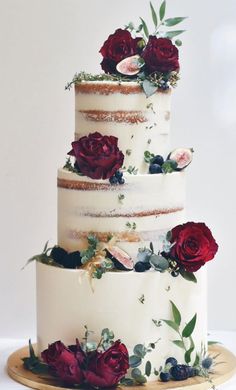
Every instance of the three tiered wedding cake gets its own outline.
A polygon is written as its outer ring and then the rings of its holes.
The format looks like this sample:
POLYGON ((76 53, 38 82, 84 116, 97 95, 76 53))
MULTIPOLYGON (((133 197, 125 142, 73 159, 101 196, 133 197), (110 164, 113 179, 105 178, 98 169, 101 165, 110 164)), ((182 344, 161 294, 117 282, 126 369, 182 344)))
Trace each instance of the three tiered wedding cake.
POLYGON ((180 148, 170 151, 169 141, 171 92, 178 78, 179 70, 178 40, 172 41, 181 31, 173 31, 171 27, 183 21, 182 17, 165 19, 165 0, 157 13, 151 3, 155 33, 150 36, 145 20, 136 29, 132 23, 109 36, 100 51, 103 57, 102 66, 104 74, 95 76, 84 73, 77 74, 73 80, 75 91, 75 139, 68 154, 76 159, 73 163, 69 157, 64 167, 58 170, 58 245, 50 250, 46 247, 42 255, 37 257, 37 322, 38 354, 46 365, 64 382, 71 385, 87 384, 96 387, 109 387, 119 384, 132 385, 157 380, 184 379, 199 374, 199 368, 207 353, 206 268, 199 269, 213 258, 217 250, 217 245, 209 229, 204 223, 186 222, 185 209, 185 168, 191 163, 193 150, 180 148), (168 28, 164 33, 159 26, 168 28))

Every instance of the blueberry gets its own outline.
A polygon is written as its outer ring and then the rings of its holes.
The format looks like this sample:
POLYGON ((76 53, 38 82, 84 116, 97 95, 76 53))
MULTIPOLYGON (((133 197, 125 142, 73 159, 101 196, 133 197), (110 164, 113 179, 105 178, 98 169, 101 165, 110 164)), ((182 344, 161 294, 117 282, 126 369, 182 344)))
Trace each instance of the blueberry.
POLYGON ((173 277, 177 277, 179 274, 179 272, 174 270, 171 272, 171 276, 173 277))
POLYGON ((156 155, 156 156, 152 158, 151 163, 153 164, 157 164, 161 166, 162 166, 164 162, 164 158, 160 155, 156 155))
POLYGON ((118 184, 118 180, 116 176, 112 175, 114 176, 110 177, 109 181, 111 185, 115 185, 118 184))
POLYGON ((187 366, 188 374, 189 377, 193 377, 198 375, 198 370, 196 368, 189 366, 187 366))
POLYGON ((58 246, 54 246, 52 250, 51 251, 50 257, 57 263, 61 265, 63 265, 63 260, 66 255, 67 255, 67 251, 66 251, 62 248, 58 246))
POLYGON ((170 357, 166 360, 165 364, 171 364, 172 366, 176 366, 178 364, 177 360, 173 357, 170 357))
POLYGON ((65 268, 74 269, 82 265, 80 253, 79 251, 75 251, 68 254, 63 258, 63 264, 62 264, 65 268))
POLYGON ((209 357, 204 358, 202 361, 202 367, 208 370, 209 370, 213 363, 213 359, 212 358, 208 356, 209 357))
POLYGON ((169 373, 161 372, 160 374, 160 378, 162 382, 168 382, 170 379, 170 374, 169 373))
POLYGON ((120 185, 123 185, 125 183, 125 179, 121 177, 122 178, 118 179, 120 185))
POLYGON ((155 174, 162 173, 162 169, 160 165, 158 164, 151 164, 149 167, 149 173, 151 174, 155 174))
POLYGON ((135 267, 134 267, 136 272, 145 272, 146 270, 146 268, 145 263, 141 262, 137 262, 135 265, 135 267))
POLYGON ((115 176, 118 180, 122 178, 123 176, 123 172, 119 171, 116 171, 115 176))
POLYGON ((144 262, 145 270, 149 270, 151 268, 151 264, 148 262, 146 262, 145 264, 144 262))
POLYGON ((185 380, 188 379, 189 375, 189 373, 188 366, 179 364, 176 365, 171 367, 170 370, 170 374, 173 379, 177 381, 185 380))

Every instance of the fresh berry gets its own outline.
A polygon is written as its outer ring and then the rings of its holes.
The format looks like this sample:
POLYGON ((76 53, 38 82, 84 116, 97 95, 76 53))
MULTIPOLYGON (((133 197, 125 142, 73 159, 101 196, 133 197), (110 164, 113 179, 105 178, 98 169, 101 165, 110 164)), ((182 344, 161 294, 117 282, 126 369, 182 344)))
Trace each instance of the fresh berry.
POLYGON ((171 366, 175 366, 179 363, 177 361, 174 357, 170 357, 166 360, 165 364, 171 364, 171 366))
POLYGON ((173 277, 177 277, 179 274, 179 272, 174 270, 171 272, 171 276, 173 277))
POLYGON ((173 379, 177 381, 185 380, 188 379, 189 375, 188 366, 179 364, 176 365, 171 367, 170 370, 170 374, 173 379))
POLYGON ((213 359, 212 358, 208 356, 209 357, 204 358, 202 361, 202 367, 208 370, 209 370, 213 363, 213 359))
POLYGON ((119 184, 122 185, 125 183, 125 179, 124 178, 120 178, 119 180, 119 184))
POLYGON ((161 166, 162 166, 164 162, 164 158, 160 155, 156 155, 156 156, 152 158, 151 163, 153 164, 157 164, 161 166))
POLYGON ((157 174, 162 173, 162 169, 160 165, 158 164, 151 164, 149 167, 149 173, 152 174, 157 174))
POLYGON ((65 268, 74 269, 81 266, 82 265, 80 253, 79 251, 75 251, 68 254, 63 258, 63 264, 62 264, 65 268))
POLYGON ((118 170, 117 172, 116 170, 115 176, 118 180, 122 178, 123 176, 123 172, 122 172, 118 170))
POLYGON ((148 271, 151 267, 151 264, 147 262, 145 263, 144 263, 146 271, 147 269, 148 271))
POLYGON ((117 185, 119 181, 118 180, 116 176, 114 175, 110 177, 109 181, 111 185, 117 185))
POLYGON ((66 251, 62 248, 58 246, 54 246, 51 251, 50 257, 57 263, 61 265, 64 265, 63 260, 66 255, 67 255, 67 251, 66 251))
POLYGON ((135 267, 134 267, 136 272, 145 272, 146 270, 146 268, 145 263, 141 262, 137 262, 135 265, 135 267))
POLYGON ((168 382, 170 379, 170 375, 167 371, 167 373, 165 372, 161 372, 160 374, 160 378, 162 382, 168 382))
POLYGON ((188 374, 189 377, 193 377, 198 375, 198 370, 196 368, 189 366, 187 366, 188 374))

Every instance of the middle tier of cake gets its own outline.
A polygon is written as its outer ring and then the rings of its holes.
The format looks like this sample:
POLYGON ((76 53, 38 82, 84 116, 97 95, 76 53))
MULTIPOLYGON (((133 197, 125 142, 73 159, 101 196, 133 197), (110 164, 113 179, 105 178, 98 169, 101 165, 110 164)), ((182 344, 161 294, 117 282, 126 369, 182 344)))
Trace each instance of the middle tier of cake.
POLYGON ((149 246, 151 241, 154 246, 157 251, 163 238, 163 234, 178 224, 185 222, 185 172, 174 172, 170 174, 148 175, 135 175, 125 174, 125 185, 111 185, 108 180, 93 180, 84 176, 80 176, 65 169, 59 169, 58 174, 58 245, 69 251, 80 250, 84 248, 89 234, 94 233, 101 242, 108 242, 113 236, 118 246, 135 259, 139 248, 149 246))

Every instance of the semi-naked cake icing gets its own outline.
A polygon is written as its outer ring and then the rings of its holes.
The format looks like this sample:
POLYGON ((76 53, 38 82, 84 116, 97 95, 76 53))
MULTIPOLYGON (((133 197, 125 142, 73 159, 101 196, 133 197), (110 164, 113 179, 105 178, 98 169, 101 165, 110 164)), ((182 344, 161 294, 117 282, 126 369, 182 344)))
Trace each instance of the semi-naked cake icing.
MULTIPOLYGON (((75 76, 69 87, 74 83, 75 97, 75 135, 64 167, 58 169, 57 183, 58 189, 58 243, 49 250, 46 245, 42 254, 32 258, 37 260, 37 348, 39 357, 49 368, 65 385, 86 385, 95 388, 111 388, 120 384, 137 385, 152 381, 180 380, 204 373, 208 376, 208 370, 202 365, 207 355, 207 285, 205 264, 214 258, 218 248, 210 230, 203 222, 186 222, 185 187, 186 169, 192 160, 193 150, 189 148, 170 149, 170 102, 173 88, 179 77, 179 40, 172 42, 177 32, 166 31, 165 36, 160 38, 158 31, 158 17, 154 7, 150 4, 156 32, 151 36, 144 21, 136 31, 133 25, 118 30, 108 37, 100 51, 103 58, 101 65, 105 73, 101 75, 92 75, 82 72, 75 76)), ((160 5, 159 16, 162 26, 174 26, 186 18, 165 19, 165 1, 160 5)))

